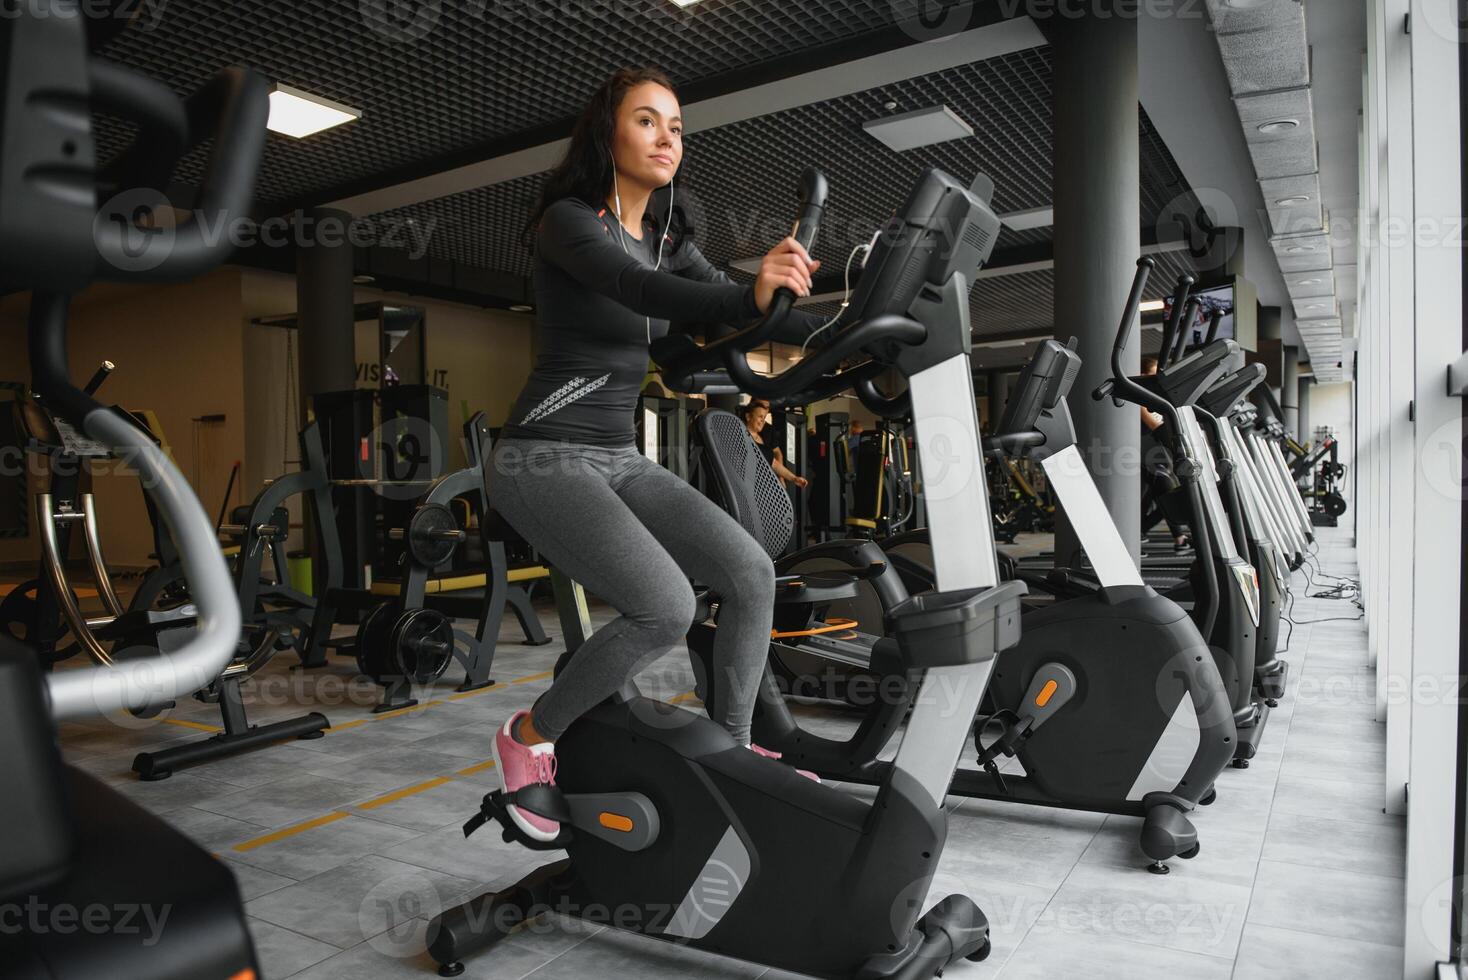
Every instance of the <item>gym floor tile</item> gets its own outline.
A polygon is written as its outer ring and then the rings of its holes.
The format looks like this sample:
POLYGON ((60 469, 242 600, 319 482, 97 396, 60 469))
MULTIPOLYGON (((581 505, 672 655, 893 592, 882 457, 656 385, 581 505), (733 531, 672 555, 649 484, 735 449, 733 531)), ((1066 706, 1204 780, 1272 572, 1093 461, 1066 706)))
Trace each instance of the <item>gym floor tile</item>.
POLYGON ((1400 878, 1404 876, 1405 854, 1405 818, 1393 817, 1391 823, 1365 823, 1316 814, 1276 813, 1271 817, 1262 857, 1266 860, 1400 878))
POLYGON ((1403 820, 1402 816, 1389 815, 1384 812, 1382 774, 1362 772, 1349 780, 1341 780, 1296 776, 1278 786, 1275 793, 1274 813, 1279 814, 1308 816, 1323 813, 1330 814, 1333 818, 1377 825, 1395 825, 1403 820))
POLYGON ((1186 862, 1178 860, 1172 874, 1156 877, 1139 867, 1129 871, 1087 863, 1078 864, 1055 895, 1047 911, 1052 928, 1060 933, 1117 938, 1130 943, 1159 946, 1231 960, 1235 956, 1250 902, 1250 886, 1212 880, 1187 873, 1186 862))
POLYGON ((435 750, 441 748, 460 748, 456 743, 440 738, 427 738, 420 741, 407 743, 386 749, 369 757, 342 760, 332 756, 329 764, 322 764, 323 760, 313 760, 302 766, 303 770, 341 781, 355 781, 374 787, 399 788, 438 776, 445 776, 484 760, 484 755, 450 753, 435 750))
MULTIPOLYGON (((466 842, 462 829, 463 819, 428 833, 419 835, 378 851, 380 855, 402 863, 482 882, 485 890, 511 884, 538 867, 565 858, 564 852, 537 852, 503 840, 493 826, 484 828, 466 842)), ((472 814, 464 813, 465 820, 472 814)))
MULTIPOLYGON (((1200 851, 1193 859, 1172 858, 1166 862, 1177 875, 1246 887, 1251 886, 1265 837, 1263 828, 1251 824, 1235 827, 1212 819, 1208 808, 1201 808, 1190 816, 1198 830, 1200 851)), ((1143 818, 1111 815, 1080 858, 1080 864, 1112 868, 1123 874, 1136 872, 1151 863, 1141 850, 1139 841, 1143 818)))
POLYGON ((302 935, 260 919, 248 917, 247 924, 255 946, 263 980, 290 976, 341 952, 337 947, 302 935))
POLYGON ((1339 937, 1328 938, 1252 922, 1246 925, 1233 980, 1297 980, 1302 977, 1330 977, 1334 980, 1378 980, 1400 974, 1402 969, 1402 949, 1398 947, 1339 937))
MULTIPOLYGON (((396 950, 382 951, 372 943, 364 942, 348 950, 337 954, 294 976, 291 980, 419 980, 436 976, 436 966, 425 953, 398 955, 396 950)), ((532 948, 516 947, 506 942, 500 944, 492 954, 472 957, 465 962, 465 971, 459 980, 521 980, 546 962, 549 957, 532 948)), ((285 980, 267 975, 263 980, 285 980)))
MULTIPOLYGON (((229 792, 213 796, 194 803, 197 807, 270 827, 279 827, 314 819, 350 803, 369 798, 374 794, 370 788, 354 782, 337 781, 308 773, 294 772, 273 783, 247 790, 229 788, 229 792)), ((180 772, 169 780, 178 779, 188 774, 180 772)))
MULTIPOLYGON (((411 829, 424 833, 440 828, 456 820, 461 824, 479 812, 480 805, 485 794, 482 786, 451 778, 434 786, 430 781, 397 792, 409 794, 395 799, 393 794, 368 800, 359 804, 354 812, 373 820, 411 829)), ((498 833, 495 829, 489 828, 486 833, 498 833)))
POLYGON ((216 849, 227 855, 230 860, 301 881, 389 848, 417 835, 417 831, 354 816, 345 816, 339 819, 274 839, 275 833, 264 831, 237 837, 227 845, 216 849), (246 850, 235 845, 248 845, 246 850))
POLYGON ((1343 939, 1359 939, 1366 937, 1400 947, 1403 941, 1404 882, 1400 877, 1388 877, 1266 860, 1261 862, 1248 917, 1250 922, 1343 939))
POLYGON ((346 950, 385 933, 377 948, 388 956, 411 955, 414 942, 421 944, 424 923, 420 917, 431 914, 459 900, 474 887, 471 881, 374 856, 368 856, 293 885, 269 893, 246 904, 247 914, 346 950))
MULTIPOLYGON (((1229 980, 1233 967, 1233 959, 1188 952, 1168 947, 1132 942, 1118 936, 1071 932, 1056 926, 1042 928, 1038 922, 1000 972, 1000 980, 1048 980, 1067 975, 1082 976, 1089 980, 1134 980, 1138 978, 1185 977, 1189 980, 1229 980)), ((945 980, 967 977, 956 969, 945 975, 945 980)))
POLYGON ((989 923, 992 947, 989 957, 980 964, 961 964, 956 964, 944 974, 948 977, 962 977, 978 980, 999 975, 1004 966, 1045 911, 1054 894, 1054 889, 1005 880, 986 873, 982 864, 959 858, 950 858, 946 853, 929 891, 925 909, 951 894, 967 894, 984 913, 989 923))
MULTIPOLYGON (((165 779, 153 781, 143 781, 134 776, 124 779, 109 780, 112 787, 125 796, 157 813, 163 813, 186 806, 192 806, 209 809, 205 804, 222 797, 242 792, 240 787, 216 781, 181 769, 165 779)), ((248 816, 224 810, 218 811, 254 823, 268 825, 264 821, 252 819, 248 816)))
POLYGON ((1362 778, 1364 774, 1385 772, 1385 741, 1377 745, 1359 744, 1346 741, 1332 743, 1321 741, 1303 741, 1298 744, 1288 744, 1280 776, 1281 782, 1303 777, 1334 779, 1362 778))
POLYGON ((704 953, 675 944, 611 929, 606 929, 589 936, 527 975, 527 980, 585 980, 589 977, 637 978, 641 980, 685 980, 692 975, 705 980, 752 980, 766 973, 766 967, 704 953))
POLYGON ((239 888, 241 900, 247 903, 254 899, 297 883, 295 879, 279 875, 233 861, 225 854, 221 853, 220 858, 233 874, 239 888))
POLYGON ((186 834, 203 848, 216 852, 224 850, 238 842, 269 833, 267 828, 225 815, 186 806, 170 811, 167 816, 168 822, 186 834))

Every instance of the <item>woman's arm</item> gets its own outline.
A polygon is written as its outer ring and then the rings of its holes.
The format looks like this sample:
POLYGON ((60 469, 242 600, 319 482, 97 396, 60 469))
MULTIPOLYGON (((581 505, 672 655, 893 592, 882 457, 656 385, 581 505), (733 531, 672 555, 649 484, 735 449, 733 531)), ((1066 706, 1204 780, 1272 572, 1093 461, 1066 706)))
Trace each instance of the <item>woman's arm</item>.
POLYGON ((616 301, 642 315, 669 320, 725 322, 752 319, 758 315, 754 287, 710 279, 701 281, 667 271, 654 271, 625 252, 614 237, 616 218, 605 223, 586 202, 568 198, 557 202, 546 210, 537 233, 537 253, 590 289, 616 301))
MULTIPOLYGON (((736 285, 727 274, 711 264, 692 241, 685 241, 679 250, 676 270, 679 275, 699 282, 736 285)), ((798 309, 792 309, 775 333, 773 338, 776 342, 797 345, 803 344, 810 334, 824 326, 829 318, 812 314, 798 309)))
POLYGON ((775 472, 783 481, 793 483, 802 488, 808 486, 809 480, 795 473, 785 465, 781 448, 773 448, 773 455, 772 466, 775 472))

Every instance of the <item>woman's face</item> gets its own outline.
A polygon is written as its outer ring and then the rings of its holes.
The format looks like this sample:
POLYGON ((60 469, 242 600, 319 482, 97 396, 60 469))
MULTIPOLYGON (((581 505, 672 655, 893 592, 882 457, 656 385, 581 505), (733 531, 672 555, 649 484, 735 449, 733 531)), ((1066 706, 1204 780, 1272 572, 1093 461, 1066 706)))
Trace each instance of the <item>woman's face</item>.
POLYGON ((759 432, 768 424, 769 418, 769 408, 761 404, 756 404, 751 410, 749 417, 749 422, 751 430, 755 432, 759 432))
POLYGON ((613 137, 613 154, 617 170, 623 179, 630 179, 650 189, 667 185, 673 178, 681 162, 683 152, 681 108, 673 93, 657 83, 647 82, 628 90, 618 110, 613 137))

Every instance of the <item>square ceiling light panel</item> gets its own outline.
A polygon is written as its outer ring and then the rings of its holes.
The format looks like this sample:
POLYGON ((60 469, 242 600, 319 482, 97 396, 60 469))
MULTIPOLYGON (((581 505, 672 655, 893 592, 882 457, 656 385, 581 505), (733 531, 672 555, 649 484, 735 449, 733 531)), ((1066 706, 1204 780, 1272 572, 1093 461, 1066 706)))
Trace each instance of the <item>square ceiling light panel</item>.
POLYGON ((865 122, 862 129, 896 152, 900 152, 974 136, 974 130, 945 104, 865 122))

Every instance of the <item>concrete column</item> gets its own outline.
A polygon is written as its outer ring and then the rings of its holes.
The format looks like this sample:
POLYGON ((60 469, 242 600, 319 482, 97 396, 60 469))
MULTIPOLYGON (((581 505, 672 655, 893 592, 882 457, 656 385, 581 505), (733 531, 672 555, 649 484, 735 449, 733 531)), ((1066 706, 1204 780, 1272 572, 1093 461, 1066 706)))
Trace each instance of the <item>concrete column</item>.
POLYGON ((1298 372, 1299 360, 1299 348, 1294 346, 1284 346, 1283 351, 1283 364, 1281 390, 1281 405, 1285 416, 1283 420, 1286 430, 1294 435, 1297 440, 1303 442, 1305 438, 1299 426, 1299 396, 1300 380, 1298 372))
MULTIPOLYGON (((1110 354, 1140 253, 1138 31, 1134 5, 1118 0, 1115 10, 1099 9, 1106 4, 1084 5, 1091 11, 1083 16, 1054 18, 1051 22, 1054 57, 1053 113, 1054 257, 1055 320, 1058 336, 1077 336, 1083 365, 1068 402, 1075 418, 1079 446, 1113 520, 1135 555, 1140 546, 1140 422, 1138 406, 1093 401, 1091 391, 1110 376, 1110 354)), ((1063 515, 1057 524, 1056 563, 1068 563, 1078 548, 1077 536, 1063 515)), ((1122 366, 1130 374, 1140 372, 1140 338, 1134 333, 1122 366)))
POLYGON ((345 211, 314 207, 296 214, 300 243, 297 250, 297 303, 300 397, 300 422, 304 425, 311 396, 322 392, 348 390, 355 386, 356 366, 354 315, 353 263, 354 251, 344 230, 353 217, 345 211), (317 232, 324 222, 337 223, 342 232, 323 236, 328 244, 319 243, 317 232))

